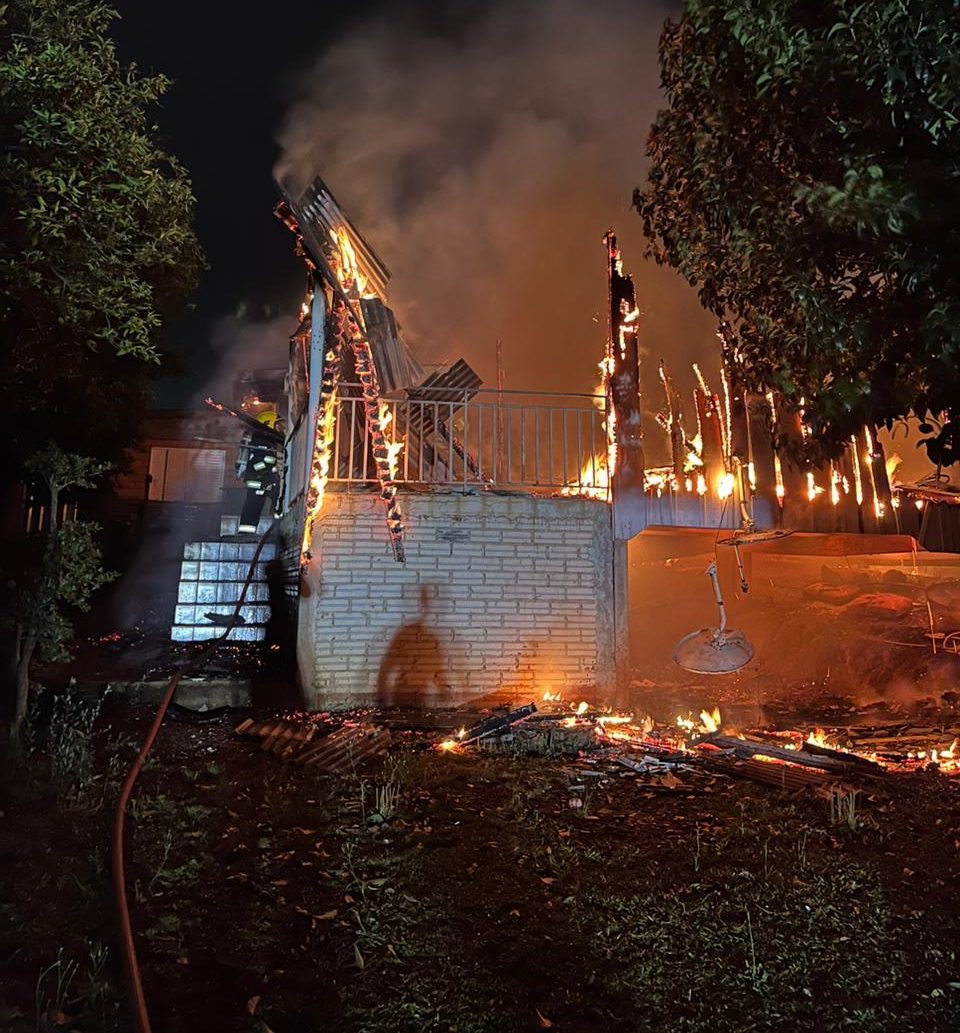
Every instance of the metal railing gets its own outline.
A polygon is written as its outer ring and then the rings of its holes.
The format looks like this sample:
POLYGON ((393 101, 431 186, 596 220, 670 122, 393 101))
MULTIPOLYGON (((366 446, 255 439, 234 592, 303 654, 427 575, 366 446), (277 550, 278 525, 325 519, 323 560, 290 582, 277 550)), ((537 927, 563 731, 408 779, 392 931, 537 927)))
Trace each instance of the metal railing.
MULTIPOLYGON (((395 458, 396 483, 516 489, 554 493, 563 490, 606 497, 605 461, 607 449, 604 397, 595 395, 483 390, 461 391, 443 387, 416 393, 416 397, 384 399, 381 409, 387 417, 385 437, 402 446, 395 458)), ((353 385, 341 385, 335 416, 330 482, 367 483, 377 480, 362 398, 344 394, 353 385)))

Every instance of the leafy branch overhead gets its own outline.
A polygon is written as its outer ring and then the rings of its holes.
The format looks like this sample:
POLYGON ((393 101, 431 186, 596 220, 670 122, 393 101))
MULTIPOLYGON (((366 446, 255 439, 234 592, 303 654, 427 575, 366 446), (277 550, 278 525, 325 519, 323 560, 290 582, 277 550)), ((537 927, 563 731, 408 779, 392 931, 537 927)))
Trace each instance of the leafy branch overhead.
POLYGON ((189 179, 177 161, 158 147, 147 113, 170 86, 163 76, 146 77, 119 63, 108 29, 116 15, 106 6, 86 0, 23 0, 0 11, 5 43, 0 44, 0 187, 2 234, 0 249, 0 322, 8 348, 0 369, 0 395, 6 414, 17 418, 24 456, 35 448, 49 422, 65 423, 62 443, 85 445, 97 435, 66 413, 72 399, 102 405, 99 424, 116 422, 160 357, 156 339, 165 310, 191 290, 203 261, 192 227, 194 202, 189 179))
POLYGON ((647 144, 651 163, 647 185, 634 196, 654 258, 675 268, 697 289, 705 308, 732 321, 735 343, 756 386, 766 385, 800 406, 821 445, 834 450, 865 422, 888 425, 911 412, 937 415, 955 406, 960 384, 960 11, 953 0, 801 3, 797 0, 687 0, 681 21, 666 26, 660 44, 662 79, 668 105, 657 117, 647 144))

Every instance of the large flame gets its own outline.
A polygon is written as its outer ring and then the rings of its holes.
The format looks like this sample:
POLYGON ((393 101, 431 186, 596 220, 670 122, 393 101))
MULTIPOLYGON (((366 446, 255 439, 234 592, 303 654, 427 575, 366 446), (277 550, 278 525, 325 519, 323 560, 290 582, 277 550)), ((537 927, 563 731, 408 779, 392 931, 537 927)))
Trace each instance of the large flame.
POLYGON ((328 389, 323 394, 317 421, 310 481, 308 490, 301 551, 301 562, 306 562, 309 558, 315 524, 323 505, 326 486, 329 477, 335 428, 335 416, 337 405, 337 392, 332 380, 332 372, 335 355, 332 350, 326 353, 324 387, 328 389))
POLYGON ((378 406, 378 410, 380 421, 380 429, 383 435, 387 453, 387 461, 391 479, 396 480, 397 476, 399 455, 403 447, 403 440, 397 441, 392 436, 392 432, 388 433, 388 428, 393 421, 394 414, 388 401, 381 399, 378 406))

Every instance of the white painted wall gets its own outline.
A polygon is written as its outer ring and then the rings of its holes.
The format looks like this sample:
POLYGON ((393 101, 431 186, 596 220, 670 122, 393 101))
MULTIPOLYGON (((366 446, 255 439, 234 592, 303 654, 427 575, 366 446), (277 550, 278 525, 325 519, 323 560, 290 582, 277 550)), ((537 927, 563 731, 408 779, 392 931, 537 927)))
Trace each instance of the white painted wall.
POLYGON ((392 559, 381 503, 376 493, 328 493, 314 533, 313 556, 300 601, 301 643, 313 642, 298 651, 305 700, 308 706, 325 707, 371 702, 451 705, 493 694, 525 703, 547 690, 612 698, 614 686, 614 617, 610 512, 606 504, 589 500, 486 494, 400 493, 405 522, 405 565, 392 559))

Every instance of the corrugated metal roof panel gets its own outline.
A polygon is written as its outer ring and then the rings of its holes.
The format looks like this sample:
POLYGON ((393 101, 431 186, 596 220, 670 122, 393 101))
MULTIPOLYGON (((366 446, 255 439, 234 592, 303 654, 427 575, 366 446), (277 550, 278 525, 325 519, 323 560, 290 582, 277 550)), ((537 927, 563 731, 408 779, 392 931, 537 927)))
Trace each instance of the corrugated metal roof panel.
POLYGON ((387 285, 391 275, 388 268, 345 215, 321 177, 317 176, 306 190, 298 197, 294 198, 282 182, 277 185, 297 222, 299 231, 315 263, 325 263, 323 247, 334 242, 339 231, 346 235, 355 254, 358 271, 365 279, 369 288, 383 303, 387 302, 387 285))

